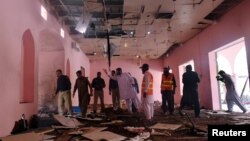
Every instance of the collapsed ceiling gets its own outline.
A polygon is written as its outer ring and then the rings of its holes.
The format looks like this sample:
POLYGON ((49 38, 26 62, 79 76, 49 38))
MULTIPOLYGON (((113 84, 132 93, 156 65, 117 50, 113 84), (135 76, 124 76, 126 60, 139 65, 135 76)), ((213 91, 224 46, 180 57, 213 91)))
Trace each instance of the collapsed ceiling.
POLYGON ((204 29, 208 26, 217 22, 221 16, 234 6, 240 3, 243 0, 44 0, 45 6, 58 20, 68 31, 71 37, 86 55, 88 55, 91 60, 96 59, 102 59, 106 56, 107 46, 107 31, 109 32, 110 40, 112 44, 112 55, 118 58, 125 58, 156 59, 166 55, 204 29))

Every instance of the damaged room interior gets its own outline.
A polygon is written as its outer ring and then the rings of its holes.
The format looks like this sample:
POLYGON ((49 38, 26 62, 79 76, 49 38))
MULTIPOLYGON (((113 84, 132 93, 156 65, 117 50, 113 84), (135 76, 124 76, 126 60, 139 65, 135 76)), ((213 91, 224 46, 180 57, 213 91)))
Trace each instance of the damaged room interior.
POLYGON ((226 125, 250 127, 250 86, 249 82, 250 68, 250 20, 250 0, 244 0, 7 0, 0 2, 1 31, 0 40, 0 84, 1 88, 0 103, 0 141, 143 141, 208 141, 211 128, 226 125))

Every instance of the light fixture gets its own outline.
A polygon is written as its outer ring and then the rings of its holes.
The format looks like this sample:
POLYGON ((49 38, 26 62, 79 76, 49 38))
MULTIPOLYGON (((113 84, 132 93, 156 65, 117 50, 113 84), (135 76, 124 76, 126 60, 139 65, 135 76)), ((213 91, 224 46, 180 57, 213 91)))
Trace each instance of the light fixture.
POLYGON ((64 37, 64 31, 61 27, 60 32, 60 34, 63 39, 64 37))
POLYGON ((42 5, 41 8, 41 15, 43 18, 43 19, 47 21, 47 11, 42 5))
POLYGON ((170 21, 168 21, 168 24, 167 31, 171 32, 172 30, 170 23, 170 21))
POLYGON ((124 45, 125 49, 127 47, 127 43, 125 41, 124 45))

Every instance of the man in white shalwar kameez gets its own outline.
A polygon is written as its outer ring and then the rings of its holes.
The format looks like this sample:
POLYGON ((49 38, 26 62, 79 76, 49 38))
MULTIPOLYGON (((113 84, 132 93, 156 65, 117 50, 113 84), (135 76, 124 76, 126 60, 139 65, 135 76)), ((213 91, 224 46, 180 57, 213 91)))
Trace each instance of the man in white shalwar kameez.
MULTIPOLYGON (((116 75, 114 76, 108 75, 110 78, 116 80, 118 82, 120 97, 121 100, 125 100, 128 108, 129 113, 132 113, 132 101, 137 110, 138 109, 139 109, 140 102, 136 92, 134 88, 133 87, 134 80, 133 79, 128 73, 122 73, 122 69, 121 68, 117 68, 116 71, 116 75)), ((104 72, 107 74, 107 71, 104 72)))
POLYGON ((147 70, 149 70, 149 66, 148 64, 144 64, 140 67, 142 70, 143 75, 144 73, 142 84, 141 92, 142 96, 141 98, 142 104, 142 108, 147 120, 151 121, 154 115, 154 106, 153 89, 153 78, 152 74, 147 70))
POLYGON ((221 81, 225 83, 226 89, 227 90, 226 93, 226 100, 228 109, 227 112, 232 112, 233 110, 234 103, 244 112, 242 113, 246 113, 247 111, 246 107, 241 103, 241 100, 236 91, 234 83, 230 75, 226 74, 223 70, 220 70, 218 74, 221 75, 216 77, 218 81, 221 81))

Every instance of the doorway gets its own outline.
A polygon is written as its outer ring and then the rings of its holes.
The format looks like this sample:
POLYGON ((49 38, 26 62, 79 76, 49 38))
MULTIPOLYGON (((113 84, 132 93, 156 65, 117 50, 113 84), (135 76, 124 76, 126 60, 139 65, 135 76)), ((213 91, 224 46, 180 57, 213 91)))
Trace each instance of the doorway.
MULTIPOLYGON (((216 80, 212 77, 216 77, 215 76, 219 70, 224 70, 227 74, 231 75, 232 78, 235 84, 235 87, 238 95, 242 100, 243 103, 249 111, 250 107, 250 95, 248 75, 248 68, 246 54, 245 42, 244 38, 241 38, 228 44, 220 48, 215 51, 213 51, 215 59, 214 58, 214 63, 216 71, 210 71, 213 72, 217 72, 213 75, 212 76, 210 72, 211 82, 211 86, 216 80)), ((219 109, 223 110, 227 110, 227 106, 226 104, 225 97, 226 91, 224 83, 218 81, 217 86, 218 93, 219 103, 219 109)), ((241 112, 241 111, 238 106, 233 106, 233 110, 237 112, 241 112)), ((211 59, 211 55, 210 54, 209 60, 211 59)), ((212 93, 213 96, 216 93, 212 93)), ((214 67, 210 67, 210 69, 212 68, 214 67)), ((211 91, 214 92, 214 90, 211 91)), ((214 100, 213 103, 215 102, 214 100)))

